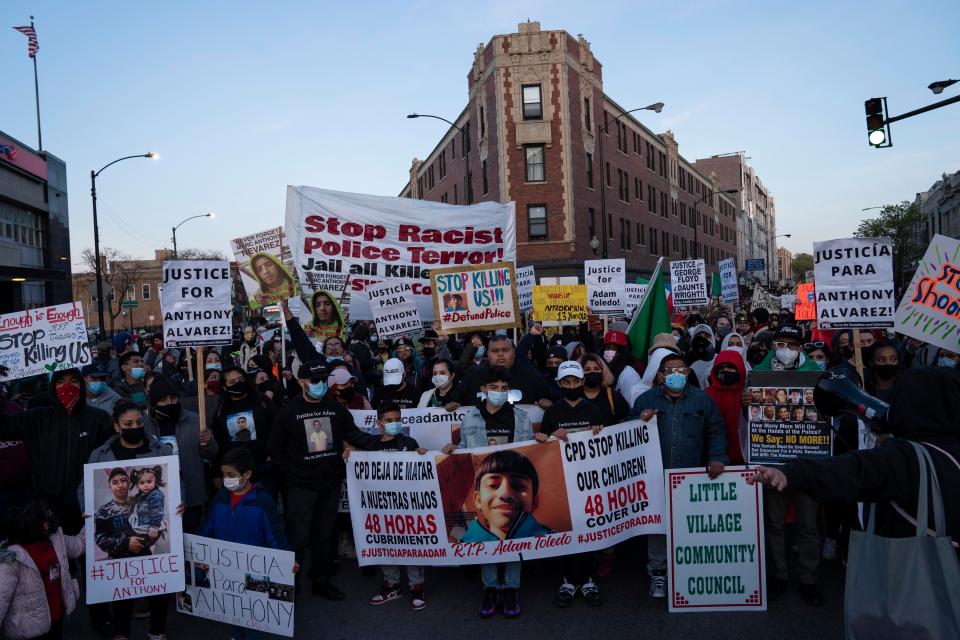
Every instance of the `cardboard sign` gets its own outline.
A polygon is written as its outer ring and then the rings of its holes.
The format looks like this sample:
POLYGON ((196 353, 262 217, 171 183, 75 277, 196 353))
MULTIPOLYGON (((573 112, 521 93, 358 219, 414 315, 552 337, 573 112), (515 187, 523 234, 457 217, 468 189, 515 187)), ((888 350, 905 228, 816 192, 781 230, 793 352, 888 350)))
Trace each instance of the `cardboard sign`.
POLYGON ((779 312, 781 307, 780 298, 773 296, 766 290, 759 286, 755 286, 753 291, 753 295, 751 301, 751 310, 755 310, 759 308, 763 308, 773 313, 779 312))
POLYGON ((702 305, 707 303, 708 299, 705 265, 703 258, 694 260, 685 260, 671 261, 670 265, 671 275, 671 288, 674 306, 702 305))
POLYGON ((627 318, 631 318, 642 303, 648 285, 644 284, 636 284, 628 283, 625 286, 626 299, 625 310, 627 318))
MULTIPOLYGON (((237 262, 240 277, 247 295, 249 307, 255 309, 282 301, 300 295, 300 286, 295 275, 292 255, 282 227, 276 227, 255 234, 231 240, 231 247, 237 262)), ((340 281, 339 291, 343 290, 345 278, 340 281)), ((311 286, 313 289, 326 287, 311 286)))
POLYGON ((802 283, 797 285, 796 302, 794 308, 794 317, 798 320, 813 320, 817 319, 815 293, 814 283, 802 283))
POLYGON ((729 258, 718 262, 721 284, 721 302, 724 304, 736 304, 739 300, 739 294, 737 280, 737 273, 734 258, 729 258))
POLYGON ((623 315, 625 310, 625 278, 626 268, 624 259, 605 259, 603 260, 588 260, 584 262, 585 278, 585 283, 587 287, 588 309, 596 315, 623 315))
POLYGON ((378 335, 383 338, 388 339, 416 334, 422 332, 422 323, 418 308, 413 299, 412 285, 408 282, 402 281, 386 281, 368 287, 367 291, 378 335))
POLYGON ((632 421, 608 427, 595 437, 588 431, 571 434, 567 443, 552 439, 544 444, 532 441, 460 450, 452 454, 353 451, 346 466, 351 517, 360 565, 385 564, 452 565, 514 561, 598 550, 640 534, 664 533, 666 520, 660 444, 655 422, 632 421), (513 500, 506 507, 493 505, 482 481, 491 465, 509 465, 516 471, 511 481, 524 486, 529 498, 513 500))
POLYGON ((7 367, 9 371, 6 377, 11 380, 41 374, 51 374, 55 371, 86 365, 92 362, 82 305, 71 302, 54 306, 20 311, 0 316, 0 365, 7 367))
POLYGON ((749 438, 747 457, 748 463, 770 465, 781 464, 801 456, 825 458, 832 455, 833 434, 828 420, 819 414, 813 400, 813 389, 822 374, 818 371, 792 371, 788 372, 752 371, 748 378, 748 390, 751 395, 751 403, 748 410, 749 438))
POLYGON ((208 346, 225 345, 232 343, 232 304, 231 300, 232 280, 228 261, 164 261, 163 266, 163 285, 161 291, 161 308, 163 319, 164 347, 208 346))
POLYGON ((434 317, 439 321, 438 333, 455 333, 476 330, 490 330, 512 328, 520 325, 520 315, 515 284, 514 264, 510 262, 497 262, 480 266, 470 266, 434 269, 430 272, 431 286, 433 290, 434 317))
POLYGON ((896 311, 896 332, 903 334, 954 352, 960 352, 960 269, 957 265, 960 258, 960 241, 938 234, 933 237, 896 311))
POLYGON ((548 286, 540 285, 533 287, 532 299, 533 303, 533 319, 538 321, 583 322, 587 320, 588 313, 587 306, 587 285, 554 285, 548 286))
POLYGON ((816 303, 818 326, 822 329, 866 328, 893 327, 895 303, 894 294, 892 256, 892 240, 888 238, 847 238, 813 243, 816 290, 816 303))
POLYGON ((516 273, 518 304, 521 312, 529 312, 532 308, 532 289, 536 283, 534 265, 516 268, 516 273))
POLYGON ((184 538, 186 589, 175 598, 178 612, 249 629, 294 637, 294 601, 295 577, 292 571, 295 561, 294 552, 239 544, 188 534, 184 538))
POLYGON ((748 485, 745 480, 755 472, 747 467, 728 467, 716 478, 711 480, 704 468, 668 469, 665 477, 670 520, 668 530, 669 612, 762 611, 767 610, 762 491, 761 484, 748 485))
POLYGON ((92 515, 86 539, 86 603, 90 604, 181 592, 185 587, 182 520, 175 512, 181 501, 179 459, 176 455, 97 463, 84 465, 84 512, 92 515), (129 545, 134 538, 139 544, 139 550, 134 552, 129 545))

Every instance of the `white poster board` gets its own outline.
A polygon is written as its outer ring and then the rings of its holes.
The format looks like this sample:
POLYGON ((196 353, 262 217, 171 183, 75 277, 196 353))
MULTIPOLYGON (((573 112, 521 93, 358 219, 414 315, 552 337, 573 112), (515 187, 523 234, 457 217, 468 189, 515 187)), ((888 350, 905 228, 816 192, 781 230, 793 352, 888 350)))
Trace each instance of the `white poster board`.
POLYGON ((199 261, 164 261, 163 266, 163 285, 161 289, 161 308, 163 319, 164 347, 210 346, 231 344, 232 340, 232 303, 231 299, 232 283, 229 262, 203 260, 199 261))
POLYGON ((647 284, 635 284, 627 283, 625 286, 626 299, 625 312, 628 318, 632 317, 641 304, 648 286, 647 284))
POLYGON ((368 286, 366 291, 369 297, 370 305, 378 336, 382 339, 391 339, 416 334, 422 332, 422 323, 419 311, 413 297, 412 285, 407 281, 391 280, 368 286))
POLYGON ((587 301, 589 310, 593 313, 599 315, 623 315, 625 310, 625 278, 626 268, 624 259, 604 259, 600 260, 588 260, 584 262, 585 283, 587 287, 587 301))
POLYGON ((708 302, 708 291, 706 278, 705 263, 703 259, 695 260, 675 260, 670 262, 671 278, 671 288, 674 306, 704 305, 708 302))
POLYGON ((532 291, 535 284, 535 273, 534 266, 519 267, 516 270, 516 276, 518 300, 519 307, 521 312, 529 312, 532 308, 532 291))
POLYGON ((47 375, 59 370, 83 366, 91 362, 91 357, 82 306, 74 301, 54 306, 20 311, 0 316, 0 365, 8 368, 7 379, 11 380, 41 374, 47 375))
POLYGON ((721 285, 721 302, 724 304, 736 304, 739 300, 739 294, 737 280, 737 273, 734 258, 729 258, 718 262, 721 285))
POLYGON ((846 238, 813 243, 816 303, 818 326, 823 329, 870 328, 893 327, 895 307, 892 258, 892 240, 888 238, 846 238))

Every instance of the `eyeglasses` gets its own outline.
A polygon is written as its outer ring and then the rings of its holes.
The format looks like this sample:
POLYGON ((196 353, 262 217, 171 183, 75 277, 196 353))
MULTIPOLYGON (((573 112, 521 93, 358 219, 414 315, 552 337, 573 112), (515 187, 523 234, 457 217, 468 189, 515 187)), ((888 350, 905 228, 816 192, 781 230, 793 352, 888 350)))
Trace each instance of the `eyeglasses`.
POLYGON ((689 372, 689 368, 685 366, 678 366, 674 367, 667 367, 663 369, 663 374, 670 374, 677 373, 686 374, 689 372))
POLYGON ((813 342, 808 342, 803 345, 804 349, 823 349, 827 344, 823 341, 811 341, 813 342))
POLYGON ((773 345, 775 349, 784 349, 788 348, 795 351, 800 349, 799 344, 793 344, 783 341, 774 341, 773 345))

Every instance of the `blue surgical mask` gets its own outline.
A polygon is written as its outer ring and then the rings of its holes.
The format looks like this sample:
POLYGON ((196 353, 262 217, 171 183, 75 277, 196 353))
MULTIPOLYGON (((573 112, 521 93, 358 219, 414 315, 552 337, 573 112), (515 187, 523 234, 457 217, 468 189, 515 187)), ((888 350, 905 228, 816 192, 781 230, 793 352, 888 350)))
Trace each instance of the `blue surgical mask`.
POLYGON ((485 346, 482 345, 476 348, 475 358, 479 359, 485 356, 485 346))
POLYGON ((339 356, 333 356, 331 357, 327 357, 327 361, 328 363, 345 362, 343 357, 339 356))
POLYGON ((941 367, 945 367, 954 368, 957 366, 957 362, 949 357, 942 356, 937 359, 937 366, 941 367))
POLYGON ((402 430, 401 422, 397 421, 395 422, 384 423, 384 429, 385 433, 391 436, 395 436, 401 434, 402 430))
POLYGON ((505 404, 508 398, 508 392, 504 391, 487 391, 487 400, 490 404, 494 406, 499 407, 505 404))
POLYGON ((207 363, 205 368, 207 369, 205 370, 212 370, 221 371, 222 367, 221 363, 207 363))
POLYGON ((311 383, 308 388, 307 392, 309 396, 317 400, 321 399, 326 395, 328 388, 327 382, 323 382, 315 383, 311 383))
POLYGON ((665 376, 665 386, 671 391, 677 392, 682 390, 686 387, 687 379, 683 373, 675 372, 665 376))
POLYGON ((107 386, 106 382, 100 381, 93 381, 88 383, 88 388, 94 396, 98 396, 106 390, 107 386))
POLYGON ((817 365, 820 370, 825 370, 827 365, 827 361, 825 360, 821 360, 823 361, 815 361, 817 365))
POLYGON ((136 368, 131 368, 130 372, 130 376, 135 380, 142 380, 145 375, 145 369, 141 367, 134 367, 136 368))

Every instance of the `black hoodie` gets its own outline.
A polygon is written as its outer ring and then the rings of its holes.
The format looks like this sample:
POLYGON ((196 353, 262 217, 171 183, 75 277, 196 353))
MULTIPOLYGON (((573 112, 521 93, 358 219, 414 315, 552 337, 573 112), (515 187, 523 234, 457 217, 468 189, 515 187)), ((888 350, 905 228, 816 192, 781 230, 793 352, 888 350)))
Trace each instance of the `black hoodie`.
POLYGON ((64 525, 65 530, 79 530, 82 506, 78 504, 77 489, 83 478, 83 465, 89 461, 91 453, 103 444, 114 433, 112 417, 104 411, 86 405, 85 381, 77 369, 56 371, 51 377, 49 392, 49 406, 38 406, 22 414, 9 416, 0 415, 0 440, 22 440, 27 447, 32 475, 31 482, 34 490, 49 503, 64 525), (72 413, 68 415, 55 393, 56 382, 69 372, 74 372, 80 381, 80 397, 72 413))

